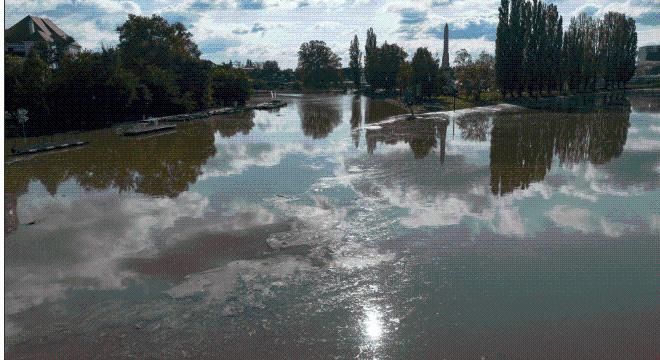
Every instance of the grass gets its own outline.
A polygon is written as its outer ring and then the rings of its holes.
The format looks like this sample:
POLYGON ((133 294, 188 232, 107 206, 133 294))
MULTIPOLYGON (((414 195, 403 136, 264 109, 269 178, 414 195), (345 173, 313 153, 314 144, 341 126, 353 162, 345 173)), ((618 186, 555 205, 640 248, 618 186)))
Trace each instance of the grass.
MULTIPOLYGON (((467 96, 463 95, 456 98, 456 109, 462 109, 475 107, 482 106, 493 105, 502 102, 502 98, 499 92, 486 92, 482 93, 479 101, 475 101, 472 96, 467 96)), ((433 100, 437 102, 437 105, 441 106, 443 109, 450 110, 454 110, 454 97, 441 95, 433 98, 433 100)))

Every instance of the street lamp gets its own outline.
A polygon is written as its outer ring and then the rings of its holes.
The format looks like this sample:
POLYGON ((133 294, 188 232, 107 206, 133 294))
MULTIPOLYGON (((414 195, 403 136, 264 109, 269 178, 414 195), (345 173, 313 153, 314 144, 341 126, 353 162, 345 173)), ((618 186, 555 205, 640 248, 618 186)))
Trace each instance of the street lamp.
POLYGON ((453 104, 453 111, 455 112, 456 103, 456 99, 458 94, 458 90, 459 84, 460 84, 458 80, 455 80, 454 82, 453 95, 454 99, 453 104))

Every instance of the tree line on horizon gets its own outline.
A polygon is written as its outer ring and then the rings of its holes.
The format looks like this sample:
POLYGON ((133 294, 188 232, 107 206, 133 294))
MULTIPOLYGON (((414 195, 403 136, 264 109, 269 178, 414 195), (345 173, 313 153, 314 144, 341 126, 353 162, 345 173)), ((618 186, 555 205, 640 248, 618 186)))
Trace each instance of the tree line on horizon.
POLYGON ((362 53, 357 35, 355 35, 349 46, 349 60, 347 69, 342 68, 341 60, 324 41, 314 40, 302 44, 298 53, 298 64, 296 70, 303 87, 314 89, 340 88, 344 86, 343 82, 348 79, 356 89, 361 89, 363 75, 372 92, 382 91, 387 94, 412 90, 417 98, 424 98, 440 94, 449 77, 448 70, 440 70, 439 61, 426 47, 419 47, 409 61, 408 54, 399 44, 385 42, 378 47, 376 33, 371 27, 367 32, 366 44, 362 53))
POLYGON ((27 109, 27 135, 36 135, 61 131, 97 128, 120 122, 151 116, 160 116, 197 111, 214 106, 244 104, 250 96, 250 83, 246 73, 227 64, 218 65, 200 58, 201 53, 192 39, 192 34, 180 23, 171 24, 157 14, 150 17, 129 15, 128 19, 117 28, 120 43, 114 48, 103 48, 99 51, 85 51, 75 56, 61 53, 58 49, 45 46, 35 46, 25 59, 12 55, 5 55, 5 127, 8 136, 22 135, 15 115, 19 109, 27 109))
POLYGON ((563 19, 558 13, 556 5, 551 4, 547 5, 538 0, 501 0, 497 30, 495 57, 496 86, 504 97, 508 94, 521 96, 525 92, 530 95, 555 92, 566 92, 594 91, 600 87, 607 89, 614 87, 623 87, 633 76, 635 69, 635 61, 637 54, 637 34, 634 20, 620 13, 609 12, 601 19, 595 19, 583 13, 571 20, 565 33, 562 28, 563 19))
POLYGON ((498 89, 503 96, 529 94, 593 91, 599 88, 622 87, 634 75, 637 50, 637 35, 634 19, 612 11, 599 20, 583 14, 571 19, 566 32, 555 5, 547 5, 538 0, 500 0, 495 56, 483 52, 475 59, 464 49, 457 51, 452 69, 441 69, 439 59, 425 47, 418 48, 409 61, 407 52, 399 44, 385 42, 379 45, 373 28, 368 29, 363 53, 356 34, 350 44, 348 69, 343 69, 341 59, 324 41, 314 40, 300 45, 297 69, 282 70, 273 59, 247 72, 230 64, 216 64, 203 58, 190 33, 181 23, 169 23, 159 15, 145 16, 130 15, 117 29, 119 40, 117 47, 85 52, 75 56, 63 54, 60 46, 35 46, 26 58, 5 54, 6 128, 9 136, 20 135, 18 109, 25 109, 29 118, 27 125, 29 135, 73 129, 88 129, 149 116, 160 116, 197 111, 215 106, 245 104, 253 89, 272 89, 293 83, 292 89, 314 89, 345 88, 344 80, 349 79, 357 89, 362 89, 362 78, 366 81, 370 93, 409 94, 416 100, 460 92, 479 100, 481 92, 498 89))

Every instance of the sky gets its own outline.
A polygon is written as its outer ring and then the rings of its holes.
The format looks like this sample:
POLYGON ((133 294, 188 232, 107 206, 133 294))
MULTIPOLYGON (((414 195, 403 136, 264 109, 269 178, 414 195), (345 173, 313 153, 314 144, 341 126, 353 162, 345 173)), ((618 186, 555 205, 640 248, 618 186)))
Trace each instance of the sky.
MULTIPOLYGON (((475 55, 482 51, 493 52, 499 0, 230 0, 5 0, 5 29, 29 14, 49 18, 86 48, 93 50, 115 45, 118 41, 116 27, 126 20, 128 14, 148 15, 157 14, 172 22, 181 22, 189 29, 202 52, 202 57, 217 63, 250 59, 254 61, 277 60, 282 68, 296 68, 297 52, 301 43, 312 40, 323 40, 341 57, 344 65, 348 65, 348 50, 351 39, 357 34, 363 49, 367 28, 373 27, 379 44, 385 41, 401 45, 411 56, 417 47, 428 47, 432 53, 442 52, 442 32, 445 22, 450 26, 450 60, 456 51, 464 48, 475 55)), ((623 1, 601 0, 553 0, 564 19, 564 29, 569 18, 583 12, 599 18, 608 11, 623 12, 637 20, 638 45, 660 44, 660 0, 631 0, 623 1)))

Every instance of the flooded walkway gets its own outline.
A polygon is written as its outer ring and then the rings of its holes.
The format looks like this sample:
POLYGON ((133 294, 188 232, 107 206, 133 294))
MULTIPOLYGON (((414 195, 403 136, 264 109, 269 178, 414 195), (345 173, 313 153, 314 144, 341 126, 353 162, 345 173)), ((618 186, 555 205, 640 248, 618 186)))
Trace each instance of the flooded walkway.
POLYGON ((75 151, 45 154, 5 166, 5 356, 14 359, 36 359, 58 354, 63 358, 366 358, 527 359, 531 358, 646 359, 657 355, 660 318, 657 284, 660 225, 660 116, 657 97, 630 97, 631 105, 585 113, 555 113, 504 107, 423 115, 433 120, 393 121, 407 115, 391 104, 355 96, 307 96, 287 99, 288 106, 275 111, 255 111, 178 124, 177 131, 147 138, 124 137, 110 129, 78 134, 88 145, 75 151))

